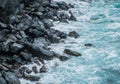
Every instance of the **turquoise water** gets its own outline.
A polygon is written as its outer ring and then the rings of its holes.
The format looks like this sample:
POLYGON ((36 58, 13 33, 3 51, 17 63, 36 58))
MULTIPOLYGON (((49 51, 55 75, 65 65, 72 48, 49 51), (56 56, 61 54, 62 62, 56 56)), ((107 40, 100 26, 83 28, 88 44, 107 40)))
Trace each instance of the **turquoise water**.
POLYGON ((77 31, 80 35, 81 36, 77 39, 69 38, 64 42, 66 43, 54 44, 52 46, 53 50, 63 55, 66 55, 62 52, 65 48, 69 48, 77 51, 81 53, 83 55, 80 57, 71 57, 71 59, 65 62, 60 62, 57 60, 55 60, 47 63, 52 65, 55 63, 60 66, 50 68, 48 69, 48 73, 44 74, 41 80, 41 83, 46 84, 120 84, 120 0, 105 0, 107 1, 99 0, 93 1, 92 3, 82 2, 78 0, 63 0, 70 3, 74 3, 75 5, 75 9, 71 9, 74 13, 78 20, 77 22, 69 22, 69 24, 61 23, 54 23, 57 25, 53 28, 63 31, 67 33, 73 30, 77 31), (94 47, 85 47, 84 44, 86 43, 91 43, 96 46, 94 47), (70 42, 74 42, 74 44, 72 43, 70 42))
MULTIPOLYGON (((65 23, 63 23, 55 22, 55 27, 52 28, 54 28, 67 33, 73 30, 79 33, 80 37, 76 39, 68 37, 65 41, 65 43, 55 44, 54 44, 50 46, 53 50, 62 55, 67 55, 62 51, 66 48, 68 48, 76 51, 81 53, 83 55, 79 57, 75 57, 69 56, 70 58, 67 62, 62 62, 57 59, 55 59, 51 61, 46 61, 46 67, 48 67, 48 72, 43 74, 40 74, 41 78, 40 83, 43 84, 120 84, 120 0, 94 0, 90 3, 78 0, 63 0, 69 3, 75 4, 75 8, 74 9, 70 9, 78 19, 77 22, 69 22, 69 24, 65 23), (85 47, 84 44, 87 43, 91 43, 96 47, 85 47)), ((59 1, 61 0, 57 0, 55 1, 59 1)))

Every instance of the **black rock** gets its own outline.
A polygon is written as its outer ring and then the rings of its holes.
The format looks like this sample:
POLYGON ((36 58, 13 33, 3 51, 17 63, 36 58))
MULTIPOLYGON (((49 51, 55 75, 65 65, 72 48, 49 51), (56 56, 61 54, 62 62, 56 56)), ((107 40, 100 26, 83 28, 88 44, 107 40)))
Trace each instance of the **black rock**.
POLYGON ((71 31, 73 32, 69 32, 68 36, 76 38, 80 37, 79 36, 79 34, 75 31, 71 31))
POLYGON ((24 78, 31 81, 39 81, 40 77, 31 75, 26 75, 25 73, 24 78))
POLYGON ((39 46, 35 46, 35 45, 29 43, 25 43, 27 49, 33 54, 38 57, 48 60, 53 58, 54 56, 54 52, 50 51, 49 50, 39 46))
POLYGON ((14 43, 10 46, 11 52, 16 53, 22 49, 24 48, 24 46, 20 44, 16 43, 14 43))
POLYGON ((69 59, 69 58, 65 56, 61 56, 58 58, 62 61, 65 61, 69 59))
POLYGON ((32 58, 32 54, 24 52, 21 52, 20 54, 22 58, 26 60, 30 60, 32 58))
POLYGON ((33 72, 37 74, 38 72, 37 67, 35 66, 32 67, 33 72))
POLYGON ((8 26, 4 23, 0 22, 0 28, 6 28, 8 26))
POLYGON ((0 77, 0 84, 7 84, 6 80, 2 77, 0 77))
POLYGON ((60 39, 60 37, 55 36, 57 35, 52 35, 49 40, 52 42, 50 43, 59 43, 60 39))
POLYGON ((59 2, 61 1, 57 2, 57 4, 60 6, 58 7, 64 10, 68 10, 69 9, 69 5, 63 1, 59 2))
POLYGON ((89 43, 85 44, 84 46, 88 47, 95 46, 93 44, 89 43))
POLYGON ((29 74, 33 71, 31 70, 26 67, 22 67, 19 69, 20 73, 24 75, 25 72, 29 74))
POLYGON ((56 3, 58 2, 52 1, 51 0, 50 7, 57 8, 59 8, 59 5, 56 3))
POLYGON ((73 21, 77 21, 77 20, 71 11, 68 12, 72 15, 69 17, 69 20, 73 21))
POLYGON ((20 84, 20 81, 19 80, 14 73, 10 72, 3 72, 3 76, 7 82, 9 84, 20 84))
POLYGON ((40 69, 40 73, 44 73, 48 71, 47 70, 45 66, 43 65, 40 69))
POLYGON ((52 20, 51 22, 49 19, 44 19, 43 21, 45 28, 49 28, 53 26, 52 20))
POLYGON ((69 49, 65 49, 64 52, 65 53, 69 55, 76 56, 76 57, 81 56, 81 54, 75 51, 73 51, 69 49))

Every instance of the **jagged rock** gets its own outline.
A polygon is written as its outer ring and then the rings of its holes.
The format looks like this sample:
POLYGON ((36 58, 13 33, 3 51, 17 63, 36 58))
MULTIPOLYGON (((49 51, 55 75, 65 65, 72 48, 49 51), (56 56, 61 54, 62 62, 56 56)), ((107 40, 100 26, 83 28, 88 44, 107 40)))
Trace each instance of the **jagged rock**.
POLYGON ((38 57, 48 60, 53 58, 54 56, 54 52, 50 51, 49 50, 42 47, 36 46, 29 43, 25 43, 26 48, 33 54, 38 57))
POLYGON ((6 28, 8 26, 4 23, 0 22, 0 30, 2 28, 6 28))
POLYGON ((2 77, 0 77, 0 84, 7 84, 6 80, 2 77))
POLYGON ((44 19, 43 21, 45 28, 49 28, 53 26, 52 20, 51 22, 49 19, 44 19))
POLYGON ((32 67, 33 72, 37 74, 38 72, 37 67, 35 66, 32 67))
POLYGON ((93 44, 89 43, 85 44, 84 46, 88 47, 95 46, 93 44))
POLYGON ((4 74, 2 74, 5 79, 6 80, 8 84, 20 84, 20 81, 19 80, 14 73, 10 72, 1 72, 4 74))
POLYGON ((45 66, 43 65, 40 69, 40 73, 45 73, 47 70, 45 66))
POLYGON ((19 69, 20 73, 24 75, 25 72, 29 74, 33 71, 26 67, 22 67, 19 69))
POLYGON ((69 32, 68 36, 76 38, 80 37, 79 36, 79 34, 75 31, 71 31, 73 32, 69 32))
POLYGON ((81 54, 75 51, 73 51, 69 49, 65 49, 64 52, 65 53, 69 55, 76 56, 76 57, 81 56, 81 54))
POLYGON ((24 52, 21 52, 20 54, 22 58, 26 60, 30 60, 32 58, 32 54, 24 52))
POLYGON ((16 53, 24 47, 23 45, 17 43, 13 43, 10 48, 11 50, 11 52, 16 53))
POLYGON ((39 81, 40 77, 31 75, 26 75, 25 73, 24 78, 31 81, 39 81))

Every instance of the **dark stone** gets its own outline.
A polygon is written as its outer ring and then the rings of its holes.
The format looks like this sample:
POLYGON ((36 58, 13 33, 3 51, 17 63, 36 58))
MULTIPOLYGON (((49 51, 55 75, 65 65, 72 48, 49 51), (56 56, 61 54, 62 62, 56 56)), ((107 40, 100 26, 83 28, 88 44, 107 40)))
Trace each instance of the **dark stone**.
POLYGON ((49 19, 44 19, 43 21, 45 28, 49 28, 53 26, 52 20, 51 22, 49 19))
POLYGON ((63 1, 60 1, 56 3, 60 6, 58 7, 64 10, 68 10, 69 9, 69 5, 63 1))
POLYGON ((4 23, 0 22, 0 28, 6 28, 8 26, 4 23))
POLYGON ((24 78, 31 81, 39 81, 40 77, 31 75, 26 75, 25 73, 24 78))
POLYGON ((26 60, 30 60, 32 58, 32 54, 24 52, 21 52, 20 54, 22 58, 26 60))
POLYGON ((85 44, 84 46, 88 47, 95 46, 93 44, 89 43, 85 44))
POLYGON ((65 61, 69 59, 69 58, 65 56, 61 56, 58 58, 62 61, 65 61))
POLYGON ((28 43, 25 43, 27 49, 33 54, 38 57, 48 60, 53 58, 54 54, 54 52, 50 51, 49 50, 42 47, 36 46, 32 44, 28 43))
POLYGON ((3 72, 3 76, 7 82, 9 84, 20 84, 20 81, 19 80, 14 73, 10 72, 3 72))
POLYGON ((4 78, 0 77, 0 84, 7 84, 6 80, 4 78))
POLYGON ((0 64, 0 70, 3 70, 7 71, 10 70, 6 67, 0 64))
POLYGON ((40 31, 36 29, 29 29, 29 33, 31 36, 37 38, 35 37, 40 37, 44 36, 44 32, 40 31))
POLYGON ((71 16, 70 15, 69 20, 73 21, 77 21, 77 20, 71 11, 69 11, 69 12, 71 16))
POLYGON ((29 74, 33 71, 31 70, 26 67, 23 67, 19 69, 20 73, 23 74, 24 74, 25 72, 29 74))
POLYGON ((50 7, 57 8, 59 8, 59 5, 56 3, 58 2, 52 1, 51 0, 50 7))
POLYGON ((38 72, 37 67, 35 66, 33 66, 32 69, 35 74, 39 73, 38 72))
POLYGON ((22 64, 23 64, 23 63, 21 59, 18 55, 14 55, 13 58, 14 61, 19 63, 22 64))
POLYGON ((48 71, 47 70, 45 66, 43 65, 40 69, 40 73, 44 73, 48 71))
POLYGON ((39 66, 41 66, 41 65, 38 60, 35 60, 34 63, 35 63, 39 66))
POLYGON ((60 38, 55 35, 52 35, 49 40, 53 43, 59 43, 60 39, 60 38))
POLYGON ((69 49, 65 49, 64 52, 65 53, 69 55, 76 56, 76 57, 81 56, 81 54, 75 51, 73 51, 69 49))
POLYGON ((73 32, 69 32, 68 36, 76 38, 80 37, 79 36, 79 34, 75 31, 71 31, 73 32))
POLYGON ((13 43, 10 48, 11 50, 11 52, 16 53, 22 49, 24 48, 24 46, 20 44, 16 43, 13 43))

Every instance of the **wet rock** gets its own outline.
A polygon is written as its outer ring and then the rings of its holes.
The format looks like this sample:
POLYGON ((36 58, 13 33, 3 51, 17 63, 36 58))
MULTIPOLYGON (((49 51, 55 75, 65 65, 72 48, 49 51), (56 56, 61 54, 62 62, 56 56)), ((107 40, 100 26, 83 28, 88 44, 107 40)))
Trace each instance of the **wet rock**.
POLYGON ((22 58, 26 60, 30 60, 32 58, 32 54, 24 52, 21 52, 20 54, 22 58))
POLYGON ((51 0, 50 7, 57 8, 59 8, 59 5, 56 3, 58 2, 52 1, 51 0))
POLYGON ((17 55, 13 55, 13 59, 15 62, 19 62, 17 63, 23 64, 22 59, 17 55))
POLYGON ((69 11, 70 15, 69 20, 73 21, 77 21, 77 20, 71 11, 69 11))
POLYGON ((80 37, 79 36, 79 35, 76 31, 73 31, 69 32, 68 36, 76 38, 80 37))
POLYGON ((44 32, 40 31, 36 29, 29 29, 29 34, 33 37, 35 38, 44 36, 44 32))
POLYGON ((65 56, 61 56, 58 58, 62 61, 65 61, 69 59, 69 58, 65 56))
POLYGON ((11 50, 11 52, 16 53, 22 49, 24 48, 24 46, 20 44, 16 43, 13 43, 10 48, 11 50))
POLYGON ((60 55, 61 54, 56 54, 55 52, 55 56, 61 60, 61 61, 65 61, 69 59, 68 57, 60 55))
POLYGON ((38 72, 37 67, 35 66, 33 66, 32 69, 35 74, 39 73, 38 72))
POLYGON ((69 8, 68 4, 63 1, 60 1, 56 3, 60 6, 58 7, 64 10, 68 10, 69 8))
POLYGON ((7 84, 6 80, 2 77, 0 77, 0 84, 7 84))
POLYGON ((53 26, 52 20, 51 22, 49 19, 44 19, 43 21, 45 28, 49 28, 53 26))
POLYGON ((65 49, 64 52, 65 53, 69 55, 76 56, 76 57, 81 56, 81 54, 75 51, 69 49, 65 49))
POLYGON ((3 76, 7 82, 9 84, 20 84, 20 81, 19 80, 14 73, 10 72, 3 72, 3 76))
POLYGON ((24 75, 25 72, 29 74, 33 71, 26 67, 22 67, 19 69, 20 73, 24 75))
POLYGON ((40 73, 44 73, 48 71, 47 70, 45 66, 43 65, 40 69, 40 73))
POLYGON ((54 52, 48 50, 48 49, 41 47, 33 45, 29 43, 25 43, 27 49, 33 54, 38 57, 48 60, 53 58, 54 56, 54 52))
POLYGON ((39 81, 40 77, 31 75, 26 75, 25 73, 24 78, 31 81, 39 81))
POLYGON ((89 43, 88 43, 83 46, 90 47, 95 46, 93 44, 89 43))
POLYGON ((0 22, 0 28, 6 28, 8 26, 4 23, 0 22))
POLYGON ((0 64, 0 70, 8 71, 9 69, 6 67, 0 64))
POLYGON ((50 43, 59 43, 60 39, 60 38, 55 35, 52 35, 49 40, 52 42, 50 43))
POLYGON ((35 60, 34 63, 35 63, 39 66, 41 66, 40 62, 37 60, 35 60))

